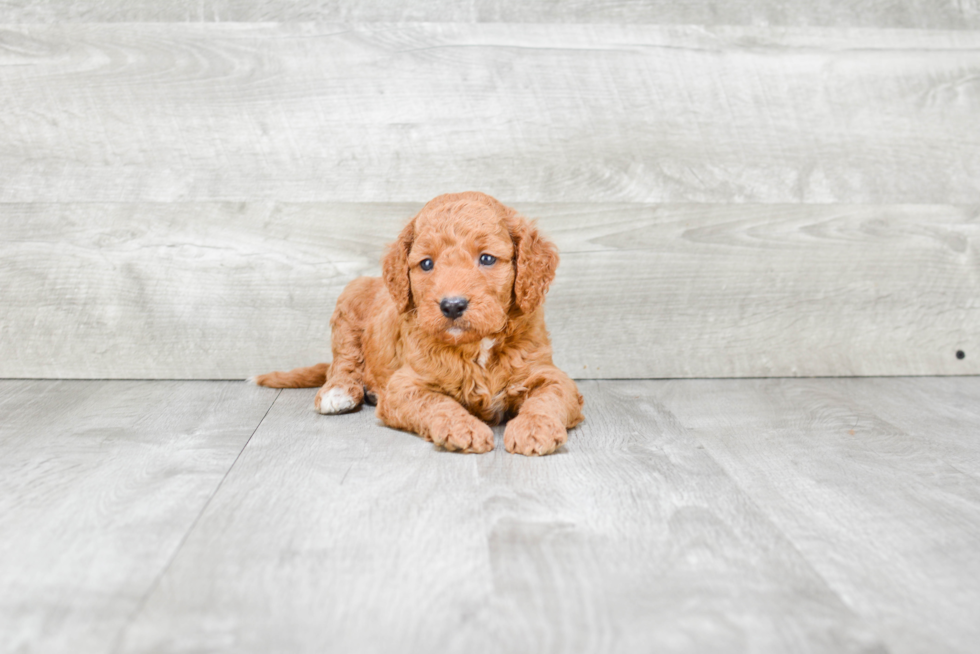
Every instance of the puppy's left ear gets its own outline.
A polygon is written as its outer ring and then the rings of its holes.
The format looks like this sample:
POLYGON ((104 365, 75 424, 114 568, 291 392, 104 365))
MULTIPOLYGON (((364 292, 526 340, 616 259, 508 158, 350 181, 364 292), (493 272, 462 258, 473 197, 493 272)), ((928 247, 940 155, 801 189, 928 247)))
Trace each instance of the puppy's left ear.
POLYGON ((515 244, 516 262, 516 271, 514 285, 515 300, 522 313, 527 314, 531 313, 543 303, 547 291, 554 278, 559 261, 557 247, 542 236, 534 223, 510 210, 508 221, 511 237, 515 244))
POLYGON ((382 269, 384 282, 400 314, 408 311, 412 306, 408 260, 408 256, 414 239, 414 218, 402 231, 396 241, 389 245, 386 253, 382 261, 382 269))

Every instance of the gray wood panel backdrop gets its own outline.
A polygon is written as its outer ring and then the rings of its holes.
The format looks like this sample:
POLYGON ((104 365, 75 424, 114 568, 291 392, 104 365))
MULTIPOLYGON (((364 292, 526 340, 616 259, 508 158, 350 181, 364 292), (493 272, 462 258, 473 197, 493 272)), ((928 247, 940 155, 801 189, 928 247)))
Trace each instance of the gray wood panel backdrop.
POLYGON ((443 192, 481 189, 533 216, 562 249, 562 265, 547 306, 557 363, 579 378, 948 374, 980 374, 980 0, 667 2, 390 1, 250 2, 235 0, 70 2, 6 0, 0 11, 0 377, 231 378, 329 359, 328 318, 342 285, 359 274, 377 274, 382 247, 426 200, 443 192))

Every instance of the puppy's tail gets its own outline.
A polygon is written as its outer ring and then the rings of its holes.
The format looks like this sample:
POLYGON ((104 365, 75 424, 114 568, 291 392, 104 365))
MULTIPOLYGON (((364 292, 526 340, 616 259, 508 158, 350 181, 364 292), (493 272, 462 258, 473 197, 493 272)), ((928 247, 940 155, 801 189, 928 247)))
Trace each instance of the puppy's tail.
POLYGON ((287 372, 273 372, 250 377, 247 381, 260 386, 275 388, 302 388, 319 387, 325 384, 330 367, 330 363, 321 363, 310 367, 296 368, 287 372))

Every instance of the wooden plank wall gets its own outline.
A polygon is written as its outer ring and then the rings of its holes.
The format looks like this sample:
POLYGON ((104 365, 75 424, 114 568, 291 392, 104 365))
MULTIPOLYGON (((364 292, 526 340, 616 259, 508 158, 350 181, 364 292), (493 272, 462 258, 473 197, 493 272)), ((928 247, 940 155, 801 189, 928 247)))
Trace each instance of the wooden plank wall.
POLYGON ((323 2, 40 2, 0 1, 0 377, 230 378, 329 358, 326 321, 342 285, 359 274, 377 274, 381 248, 425 201, 442 192, 481 189, 535 217, 563 251, 563 261, 547 307, 558 363, 577 377, 609 378, 813 375, 979 374, 980 317, 980 1, 819 3, 804 7, 774 0, 733 3, 538 3, 479 0, 461 3, 323 2))
POLYGON ((100 0, 56 2, 52 0, 0 0, 0 22, 275 22, 292 21, 431 22, 578 23, 748 25, 858 27, 886 27, 959 30, 980 28, 980 3, 976 0, 814 0, 805 4, 783 0, 684 0, 563 0, 428 0, 411 3, 394 0, 181 0, 100 0))

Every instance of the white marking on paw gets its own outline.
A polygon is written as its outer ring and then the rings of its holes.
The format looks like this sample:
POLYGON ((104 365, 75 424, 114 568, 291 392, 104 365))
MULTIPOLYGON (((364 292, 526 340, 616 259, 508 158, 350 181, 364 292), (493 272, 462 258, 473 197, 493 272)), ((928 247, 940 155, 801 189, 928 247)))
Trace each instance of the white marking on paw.
POLYGON ((246 382, 254 385, 258 385, 257 378, 257 376, 251 376, 245 380, 246 382))
POLYGON ((319 410, 320 414, 334 414, 346 412, 356 407, 355 401, 345 392, 342 389, 334 388, 326 392, 321 398, 319 410))
POLYGON ((492 348, 496 345, 496 340, 486 337, 480 341, 480 352, 478 358, 478 363, 481 367, 485 367, 489 359, 492 348))

